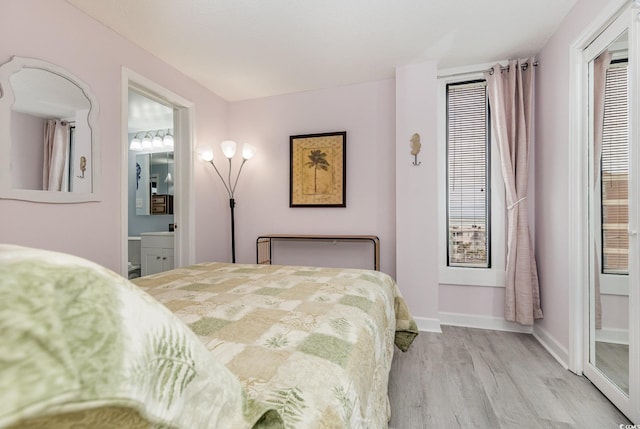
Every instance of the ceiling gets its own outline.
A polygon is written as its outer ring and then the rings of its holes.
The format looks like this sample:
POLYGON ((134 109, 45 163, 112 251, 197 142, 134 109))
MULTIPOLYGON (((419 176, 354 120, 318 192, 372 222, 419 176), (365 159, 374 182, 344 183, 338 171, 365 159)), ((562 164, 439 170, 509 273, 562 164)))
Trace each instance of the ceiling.
MULTIPOLYGON (((138 133, 145 131, 161 131, 162 136, 166 130, 173 130, 173 109, 147 97, 134 90, 130 89, 128 92, 128 133, 138 133)), ((142 133, 138 137, 143 137, 142 133)))
POLYGON ((30 115, 49 119, 62 118, 69 120, 75 120, 77 111, 90 111, 90 102, 83 90, 72 81, 67 78, 44 69, 26 67, 13 74, 10 79, 11 85, 15 99, 11 111, 26 113, 30 115))
POLYGON ((441 69, 532 56, 541 49, 577 0, 252 0, 66 0, 171 65, 228 101, 234 101, 365 82, 394 77, 395 67, 435 59, 441 69))

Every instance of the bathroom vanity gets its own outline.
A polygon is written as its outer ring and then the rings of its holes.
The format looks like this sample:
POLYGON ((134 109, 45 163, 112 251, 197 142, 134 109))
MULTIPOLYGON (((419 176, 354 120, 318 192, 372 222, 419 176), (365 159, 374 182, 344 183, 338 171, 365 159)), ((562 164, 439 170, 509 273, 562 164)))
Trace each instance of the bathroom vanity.
POLYGON ((141 272, 142 276, 149 275, 169 270, 174 268, 174 232, 162 231, 164 232, 155 232, 141 233, 141 272))

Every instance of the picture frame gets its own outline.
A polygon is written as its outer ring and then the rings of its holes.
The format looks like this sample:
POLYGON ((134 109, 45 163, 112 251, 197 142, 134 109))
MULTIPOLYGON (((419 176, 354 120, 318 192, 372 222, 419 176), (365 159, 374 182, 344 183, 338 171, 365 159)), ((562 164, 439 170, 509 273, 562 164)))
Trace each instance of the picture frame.
POLYGON ((346 207, 346 131, 290 136, 290 207, 346 207))

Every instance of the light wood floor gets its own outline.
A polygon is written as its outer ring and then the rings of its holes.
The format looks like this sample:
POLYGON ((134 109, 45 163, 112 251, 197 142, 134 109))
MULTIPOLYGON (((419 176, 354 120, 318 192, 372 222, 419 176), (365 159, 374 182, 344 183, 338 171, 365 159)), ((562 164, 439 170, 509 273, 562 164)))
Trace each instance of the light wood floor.
POLYGON ((389 389, 392 413, 390 429, 413 429, 432 428, 439 429, 468 428, 494 429, 555 428, 576 428, 613 429, 630 422, 586 379, 564 369, 531 335, 514 333, 444 326, 442 334, 421 332, 407 354, 396 350, 390 376, 389 389))
POLYGON ((628 394, 629 392, 629 345, 601 342, 596 342, 596 366, 613 382, 628 394))

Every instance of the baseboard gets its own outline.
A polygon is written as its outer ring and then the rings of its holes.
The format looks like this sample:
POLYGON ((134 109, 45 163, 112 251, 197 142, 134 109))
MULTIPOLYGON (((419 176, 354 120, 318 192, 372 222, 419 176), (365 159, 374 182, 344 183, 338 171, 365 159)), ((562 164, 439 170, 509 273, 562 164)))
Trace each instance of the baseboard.
POLYGON ((599 342, 605 342, 609 343, 629 345, 629 331, 626 329, 604 328, 602 329, 596 329, 595 339, 599 342))
POLYGON ((440 312, 440 324, 473 328, 493 330, 523 333, 532 334, 536 339, 558 362, 562 367, 568 370, 569 353, 565 347, 563 346, 552 336, 548 332, 537 325, 533 327, 529 326, 525 326, 515 323, 506 321, 502 318, 489 316, 440 312))
POLYGON ((439 319, 426 318, 422 317, 413 317, 416 323, 419 331, 428 332, 442 333, 439 319))
POLYGON ((512 332, 527 333, 532 333, 532 328, 529 326, 525 326, 504 320, 503 318, 490 316, 440 312, 440 323, 443 325, 459 326, 464 327, 512 332))
POLYGON ((569 354, 567 349, 563 346, 550 334, 538 325, 533 326, 533 335, 538 341, 558 362, 561 366, 568 370, 569 354))

